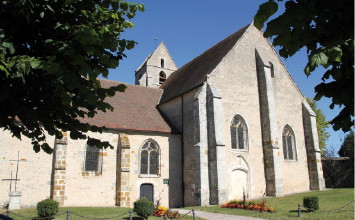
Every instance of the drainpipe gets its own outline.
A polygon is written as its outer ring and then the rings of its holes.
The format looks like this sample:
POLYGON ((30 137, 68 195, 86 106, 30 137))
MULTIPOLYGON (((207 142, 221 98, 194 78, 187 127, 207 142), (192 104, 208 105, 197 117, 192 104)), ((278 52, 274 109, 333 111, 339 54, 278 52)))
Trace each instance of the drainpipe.
POLYGON ((182 112, 181 119, 181 123, 182 127, 181 132, 182 133, 181 138, 182 154, 182 193, 182 203, 183 207, 185 206, 184 203, 185 202, 184 198, 185 192, 184 175, 184 106, 183 97, 182 95, 180 96, 181 100, 182 112))

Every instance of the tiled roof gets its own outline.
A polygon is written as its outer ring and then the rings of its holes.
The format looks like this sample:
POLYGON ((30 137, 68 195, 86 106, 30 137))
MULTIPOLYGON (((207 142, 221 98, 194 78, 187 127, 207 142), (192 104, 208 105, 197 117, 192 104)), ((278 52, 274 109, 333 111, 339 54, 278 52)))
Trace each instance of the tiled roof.
POLYGON ((160 88, 164 90, 160 103, 164 103, 185 93, 203 84, 207 79, 207 75, 210 74, 221 61, 223 58, 231 49, 244 33, 249 26, 249 24, 220 42, 197 57, 176 71, 162 84, 160 88))
POLYGON ((105 80, 100 80, 102 87, 106 88, 120 84, 125 84, 128 88, 123 92, 116 92, 116 96, 107 98, 104 100, 114 107, 113 112, 109 111, 105 112, 100 112, 93 118, 82 120, 85 122, 98 126, 105 126, 110 129, 129 130, 170 133, 174 132, 167 123, 159 112, 156 106, 162 94, 162 89, 157 89, 127 84, 115 81, 105 80))

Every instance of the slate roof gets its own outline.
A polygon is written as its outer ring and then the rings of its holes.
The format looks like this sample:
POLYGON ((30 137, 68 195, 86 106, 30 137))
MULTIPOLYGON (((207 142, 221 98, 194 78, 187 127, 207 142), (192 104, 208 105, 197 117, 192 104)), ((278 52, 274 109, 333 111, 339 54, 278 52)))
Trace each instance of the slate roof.
POLYGON ((189 91, 202 85, 207 79, 207 75, 211 73, 221 61, 226 54, 230 51, 235 44, 241 37, 249 26, 247 25, 209 49, 170 75, 170 77, 159 87, 164 90, 164 91, 160 101, 160 104, 167 102, 189 91))
POLYGON ((124 84, 128 87, 125 92, 116 92, 116 96, 105 99, 105 101, 109 103, 114 107, 114 111, 100 112, 93 118, 87 118, 82 121, 98 126, 105 126, 112 129, 142 131, 171 133, 177 132, 171 128, 164 119, 156 107, 158 103, 162 93, 161 89, 150 88, 141 86, 132 85, 115 81, 107 80, 100 80, 102 87, 106 88, 120 84, 124 84))

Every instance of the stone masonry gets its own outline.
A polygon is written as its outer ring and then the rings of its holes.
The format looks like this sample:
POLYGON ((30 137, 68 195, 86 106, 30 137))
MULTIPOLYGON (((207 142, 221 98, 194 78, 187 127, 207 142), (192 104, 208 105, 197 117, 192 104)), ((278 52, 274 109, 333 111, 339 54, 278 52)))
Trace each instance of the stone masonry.
POLYGON ((302 105, 303 117, 303 121, 305 129, 305 135, 307 154, 308 165, 310 184, 310 190, 325 190, 325 182, 323 177, 323 173, 321 161, 321 152, 319 148, 318 141, 318 136, 316 124, 316 116, 315 114, 305 101, 302 105))
POLYGON ((117 179, 117 184, 116 188, 117 188, 116 202, 115 206, 126 207, 130 207, 131 198, 130 195, 130 190, 131 192, 130 185, 130 148, 131 148, 127 134, 121 133, 119 135, 117 154, 117 169, 116 173, 117 179))
POLYGON ((266 178, 266 195, 271 196, 280 196, 283 194, 282 189, 282 179, 280 175, 280 152, 277 137, 278 132, 276 123, 276 119, 275 102, 272 82, 271 67, 266 65, 262 60, 262 59, 256 50, 257 69, 260 99, 261 120, 262 126, 262 131, 264 154, 264 158, 266 178))
POLYGON ((66 199, 65 194, 65 186, 66 166, 66 162, 67 140, 67 133, 63 131, 63 138, 61 139, 56 139, 55 147, 53 157, 53 164, 52 179, 52 183, 51 198, 59 202, 60 205, 64 205, 64 200, 66 199))

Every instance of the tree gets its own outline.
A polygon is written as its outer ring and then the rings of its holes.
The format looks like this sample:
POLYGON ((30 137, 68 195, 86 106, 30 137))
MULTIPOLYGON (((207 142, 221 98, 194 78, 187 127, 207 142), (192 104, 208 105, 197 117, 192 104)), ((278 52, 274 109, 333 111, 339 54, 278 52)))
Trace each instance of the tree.
POLYGON ((349 157, 354 158, 354 133, 352 130, 345 138, 338 152, 339 156, 344 157, 349 157))
POLYGON ((335 131, 341 129, 345 132, 349 131, 352 127, 354 123, 354 19, 354 0, 333 1, 323 0, 276 0, 270 0, 261 4, 257 13, 254 18, 254 24, 257 28, 261 29, 266 21, 277 12, 279 4, 284 4, 285 10, 281 15, 269 21, 264 34, 265 37, 271 38, 274 46, 280 46, 279 53, 284 59, 292 56, 303 47, 307 48, 308 58, 308 62, 304 70, 307 76, 311 74, 317 67, 321 66, 326 68, 322 78, 323 82, 315 87, 316 95, 314 99, 318 101, 324 96, 333 99, 330 107, 332 110, 336 104, 341 107, 340 113, 335 118, 330 121, 335 131))
POLYGON ((330 135, 326 130, 329 126, 329 121, 327 121, 325 116, 322 111, 318 107, 316 101, 312 100, 314 99, 307 98, 306 100, 316 115, 317 129, 318 135, 319 147, 323 155, 325 155, 324 154, 326 150, 326 142, 328 139, 330 135))
POLYGON ((98 139, 87 137, 86 131, 101 132, 106 128, 94 126, 81 122, 80 118, 92 118, 99 111, 112 111, 113 107, 105 102, 105 98, 114 95, 116 91, 123 92, 125 88, 124 84, 108 88, 102 88, 98 79, 99 75, 107 78, 110 68, 115 68, 119 65, 119 61, 125 56, 124 51, 134 48, 135 42, 129 40, 121 39, 121 34, 125 29, 134 27, 129 20, 133 18, 138 10, 143 11, 144 5, 131 3, 121 0, 93 0, 89 1, 75 0, 22 0, 16 1, 6 0, 0 2, 0 128, 8 130, 16 137, 20 139, 25 136, 31 139, 34 151, 38 152, 42 149, 49 154, 53 151, 46 141, 46 132, 50 135, 54 135, 58 138, 62 138, 62 132, 69 131, 71 139, 88 139, 88 145, 103 148, 111 145, 107 142, 102 142, 98 139))

